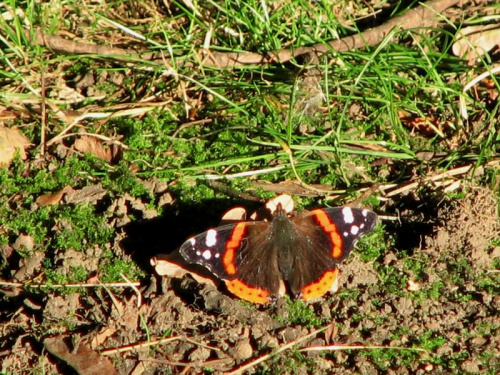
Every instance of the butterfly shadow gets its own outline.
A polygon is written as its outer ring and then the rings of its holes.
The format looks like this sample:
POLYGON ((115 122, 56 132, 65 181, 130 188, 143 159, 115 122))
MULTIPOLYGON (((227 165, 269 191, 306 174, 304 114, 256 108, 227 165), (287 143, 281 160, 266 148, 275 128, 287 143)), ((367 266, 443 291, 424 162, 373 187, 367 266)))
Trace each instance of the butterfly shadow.
POLYGON ((157 275, 159 269, 178 266, 182 272, 177 269, 168 268, 166 275, 174 275, 170 282, 170 286, 175 290, 182 290, 186 288, 182 284, 183 274, 188 273, 199 282, 213 285, 217 288, 221 286, 220 280, 216 278, 205 268, 199 265, 187 263, 178 252, 179 248, 186 239, 209 228, 218 226, 222 215, 230 208, 239 203, 226 199, 213 199, 198 203, 180 203, 164 207, 162 215, 156 218, 135 221, 127 224, 122 228, 126 236, 120 242, 120 246, 145 273, 157 275))

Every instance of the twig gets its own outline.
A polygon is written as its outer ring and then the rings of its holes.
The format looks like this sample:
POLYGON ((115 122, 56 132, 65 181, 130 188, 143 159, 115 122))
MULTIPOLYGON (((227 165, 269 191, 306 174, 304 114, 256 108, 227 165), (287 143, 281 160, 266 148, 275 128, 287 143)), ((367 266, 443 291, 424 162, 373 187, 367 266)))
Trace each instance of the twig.
POLYGON ((467 106, 466 108, 465 97, 465 93, 472 87, 485 78, 500 72, 500 67, 499 65, 495 65, 489 70, 481 74, 473 79, 463 87, 462 91, 463 93, 464 94, 460 96, 459 104, 461 116, 466 120, 468 119, 467 106))
POLYGON ((301 47, 294 49, 285 49, 275 52, 269 51, 261 54, 257 53, 236 53, 216 52, 212 51, 210 55, 205 56, 204 64, 221 67, 234 67, 251 64, 256 65, 275 63, 284 63, 289 61, 294 58, 304 55, 310 55, 312 59, 317 59, 326 52, 331 51, 343 52, 375 45, 381 42, 389 32, 395 28, 402 30, 406 30, 419 27, 431 28, 438 25, 438 21, 435 20, 435 16, 448 8, 457 4, 461 0, 434 0, 410 10, 405 14, 392 19, 380 26, 370 29, 358 34, 330 42, 326 44, 320 43, 311 46, 301 47))
POLYGON ((251 64, 257 64, 282 63, 287 62, 294 58, 304 55, 310 55, 313 59, 317 59, 323 54, 331 50, 339 52, 343 52, 375 45, 381 42, 390 31, 397 27, 402 30, 406 30, 419 27, 434 27, 438 25, 438 21, 435 20, 435 15, 458 3, 461 0, 434 0, 427 3, 420 5, 401 16, 396 17, 380 26, 365 31, 359 34, 332 41, 326 44, 320 43, 310 46, 293 49, 285 49, 275 52, 269 51, 263 54, 255 53, 237 53, 213 52, 204 61, 205 65, 210 65, 222 67, 234 67, 251 64))
POLYGON ((285 168, 287 167, 283 165, 279 165, 279 166, 268 168, 251 171, 245 171, 232 174, 219 175, 207 174, 203 176, 205 179, 209 180, 232 179, 251 176, 254 176, 262 174, 272 173, 280 170, 285 168))
MULTIPOLYGON (((145 358, 138 358, 142 362, 149 362, 161 364, 167 364, 167 365, 183 367, 191 368, 195 367, 200 368, 212 368, 216 366, 222 365, 226 365, 235 361, 231 357, 227 357, 223 358, 205 361, 200 363, 186 362, 170 361, 161 359, 145 358)), ((1 357, 1 352, 0 355, 1 357)))
POLYGON ((128 345, 116 348, 105 349, 100 351, 100 354, 108 356, 118 353, 129 352, 129 351, 143 349, 155 345, 163 344, 178 340, 182 340, 187 341, 201 347, 203 347, 211 350, 220 351, 220 349, 215 347, 209 346, 183 336, 176 336, 172 337, 166 338, 156 340, 138 343, 136 344, 128 345))
MULTIPOLYGON (((469 172, 473 168, 475 164, 470 164, 465 166, 464 166, 453 169, 451 169, 439 174, 431 176, 427 176, 420 181, 414 181, 407 184, 403 186, 391 191, 386 194, 386 197, 390 197, 396 195, 412 190, 416 188, 423 182, 435 182, 451 177, 464 174, 469 172)), ((500 160, 493 160, 485 164, 485 166, 492 166, 500 164, 500 160)), ((384 186, 381 187, 384 188, 384 186)))
POLYGON ((394 347, 389 346, 367 345, 345 345, 333 344, 335 345, 315 346, 300 349, 299 352, 308 351, 323 351, 352 350, 375 349, 383 349, 404 350, 408 350, 424 352, 429 353, 429 351, 421 348, 394 347))
MULTIPOLYGON (((82 42, 78 42, 65 39, 61 37, 53 35, 45 35, 41 29, 37 29, 35 33, 36 41, 32 41, 37 43, 38 45, 47 47, 47 48, 56 52, 61 52, 71 54, 85 54, 108 55, 108 56, 115 55, 118 59, 120 56, 131 55, 136 55, 137 51, 105 46, 82 42)), ((31 36, 28 30, 26 32, 26 37, 31 40, 31 36)))
MULTIPOLYGON (((199 51, 201 65, 222 68, 231 68, 248 65, 257 65, 287 62, 294 58, 304 55, 309 55, 315 60, 325 53, 331 51, 343 52, 378 44, 395 28, 402 30, 407 30, 420 27, 425 28, 436 27, 439 23, 435 16, 460 2, 460 0, 432 0, 408 11, 403 15, 394 18, 379 26, 355 35, 326 43, 319 43, 309 46, 300 47, 293 49, 284 49, 277 51, 269 51, 261 53, 243 52, 229 52, 207 51, 202 47, 199 51)), ((160 55, 152 53, 140 53, 136 51, 68 40, 58 36, 45 35, 41 30, 36 30, 36 38, 35 42, 56 52, 75 54, 94 54, 122 60, 130 61, 130 57, 146 60, 165 60, 160 55)), ((30 35, 26 33, 28 40, 30 35)))
POLYGON ((41 156, 44 156, 46 148, 46 121, 47 117, 46 102, 46 88, 45 83, 44 66, 42 63, 41 74, 41 138, 40 142, 41 144, 40 150, 41 156))
POLYGON ((70 284, 44 284, 40 283, 36 284, 17 282, 8 282, 0 281, 0 286, 15 287, 44 288, 84 288, 107 287, 136 287, 141 285, 140 282, 132 282, 102 283, 92 283, 70 284))

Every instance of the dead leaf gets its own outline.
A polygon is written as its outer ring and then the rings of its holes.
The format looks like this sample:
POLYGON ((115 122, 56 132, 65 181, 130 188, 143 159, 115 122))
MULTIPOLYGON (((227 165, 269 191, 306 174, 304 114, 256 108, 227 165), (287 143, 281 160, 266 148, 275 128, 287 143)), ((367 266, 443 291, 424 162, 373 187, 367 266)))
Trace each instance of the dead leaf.
POLYGON ((266 221, 272 219, 272 216, 275 212, 280 203, 283 210, 289 214, 293 212, 294 206, 294 202, 291 196, 287 194, 282 194, 271 199, 267 202, 263 208, 259 209, 253 213, 250 217, 251 220, 262 220, 266 221))
POLYGON ((53 205, 59 203, 65 194, 72 191, 73 190, 71 186, 67 186, 62 189, 54 193, 49 193, 39 196, 36 200, 36 204, 37 202, 40 206, 53 205))
POLYGON ((19 152, 21 159, 25 160, 27 157, 25 150, 31 144, 29 140, 17 129, 13 128, 7 128, 0 125, 0 165, 8 165, 13 159, 17 150, 19 152))
POLYGON ((420 160, 425 161, 429 161, 438 159, 442 159, 448 155, 447 153, 439 153, 432 151, 420 151, 416 153, 416 157, 420 160))
POLYGON ((394 163, 392 159, 383 157, 385 158, 381 158, 377 159, 370 163, 370 164, 372 167, 376 167, 388 165, 393 165, 394 163))
POLYGON ((118 374, 118 371, 115 369, 111 360, 101 355, 96 351, 92 350, 83 344, 79 344, 77 348, 72 348, 68 342, 70 337, 63 335, 44 339, 44 345, 48 352, 67 363, 70 366, 80 375, 98 375, 107 374, 111 375, 118 374))
POLYGON ((188 264, 186 262, 177 251, 167 255, 160 254, 155 257, 151 258, 150 262, 159 276, 166 276, 176 278, 182 278, 184 275, 189 274, 198 282, 204 284, 208 284, 213 286, 217 286, 215 280, 211 274, 209 274, 207 270, 196 265, 188 264))
POLYGON ((221 219, 220 225, 224 225, 246 220, 247 214, 247 210, 243 207, 233 207, 233 208, 229 210, 224 213, 221 219))
POLYGON ((54 193, 45 194, 37 198, 36 202, 41 206, 57 204, 64 198, 66 203, 72 204, 87 203, 95 203, 101 199, 106 195, 106 191, 101 184, 97 184, 93 185, 87 186, 80 189, 76 190, 69 186, 67 186, 60 190, 54 193))
POLYGON ((22 258, 20 259, 19 264, 20 265, 18 269, 13 276, 13 279, 17 281, 22 281, 30 278, 43 267, 41 267, 43 261, 45 257, 43 253, 39 252, 34 252, 31 256, 22 258))
POLYGON ((105 147, 104 143, 100 140, 98 138, 84 135, 75 141, 73 146, 75 150, 84 153, 89 153, 110 163, 116 161, 119 157, 121 151, 119 146, 115 145, 110 145, 109 147, 105 147))
POLYGON ((91 343, 91 347, 93 348, 97 348, 101 346, 104 342, 116 332, 116 328, 110 327, 103 327, 97 335, 92 338, 91 343))
POLYGON ((325 331, 325 342, 328 344, 330 344, 335 341, 334 340, 338 333, 338 328, 337 323, 336 321, 332 321, 328 326, 326 330, 325 331))
POLYGON ((75 190, 71 189, 66 195, 65 200, 66 203, 75 204, 87 203, 94 204, 98 201, 102 199, 106 194, 106 190, 104 189, 100 183, 94 185, 86 186, 81 189, 75 190))
POLYGON ((94 274, 87 278, 86 283, 89 284, 95 284, 100 282, 100 280, 97 273, 94 274))
POLYGON ((479 26, 474 26, 466 27, 460 30, 457 35, 457 41, 453 44, 452 49, 453 54, 459 57, 466 59, 470 64, 477 60, 481 56, 488 52, 496 46, 500 46, 500 27, 497 25, 481 25, 479 26))
POLYGON ((397 111, 403 125, 410 129, 411 133, 415 132, 419 133, 424 136, 431 137, 437 135, 444 138, 444 134, 442 130, 443 124, 441 123, 431 115, 424 117, 416 116, 409 113, 405 111, 397 111))

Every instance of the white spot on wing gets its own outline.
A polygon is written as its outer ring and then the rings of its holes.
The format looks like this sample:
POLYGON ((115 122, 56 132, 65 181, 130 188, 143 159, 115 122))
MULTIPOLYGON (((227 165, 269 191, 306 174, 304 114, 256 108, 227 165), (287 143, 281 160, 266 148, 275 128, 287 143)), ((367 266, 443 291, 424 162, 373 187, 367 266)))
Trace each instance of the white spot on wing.
POLYGON ((206 249, 202 254, 202 257, 207 260, 209 260, 211 258, 212 254, 210 250, 206 249))
POLYGON ((219 258, 220 257, 220 253, 216 253, 215 256, 215 258, 219 258))
POLYGON ((350 234, 347 232, 343 232, 343 236, 346 237, 350 234))
POLYGON ((206 246, 211 247, 212 247, 216 244, 217 240, 217 231, 213 229, 211 229, 207 231, 206 236, 206 246))
POLYGON ((342 211, 344 222, 349 224, 354 222, 354 218, 352 209, 349 207, 344 207, 342 210, 342 211))
POLYGON ((363 209, 362 211, 362 215, 365 217, 367 217, 368 211, 367 209, 363 209))
POLYGON ((197 256, 201 256, 201 252, 200 251, 196 251, 196 254, 197 256))
POLYGON ((354 224, 351 228, 351 230, 350 230, 352 235, 354 235, 358 234, 359 230, 359 227, 355 225, 354 224))
POLYGON ((192 246, 194 247, 196 243, 196 241, 194 237, 192 238, 191 238, 188 240, 191 245, 192 246))

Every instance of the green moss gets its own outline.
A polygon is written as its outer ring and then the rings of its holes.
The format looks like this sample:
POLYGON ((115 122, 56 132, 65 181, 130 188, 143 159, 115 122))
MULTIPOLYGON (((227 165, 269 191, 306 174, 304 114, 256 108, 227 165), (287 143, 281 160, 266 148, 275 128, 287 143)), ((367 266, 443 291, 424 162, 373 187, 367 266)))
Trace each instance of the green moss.
POLYGON ((144 277, 144 273, 137 266, 133 261, 113 257, 105 260, 101 266, 100 269, 101 280, 104 282, 125 282, 121 274, 125 275, 128 279, 134 281, 143 277, 144 277))
POLYGON ((101 215, 97 215, 93 206, 87 205, 78 205, 74 207, 62 206, 57 210, 58 218, 55 223, 59 230, 54 242, 54 246, 61 248, 71 248, 79 251, 97 245, 103 246, 111 240, 114 234, 113 229, 106 225, 106 218, 101 215))
MULTIPOLYGON (((84 267, 80 266, 70 266, 68 270, 63 273, 47 268, 45 269, 46 281, 48 286, 55 284, 59 284, 63 285, 68 284, 74 284, 85 283, 86 281, 93 271, 87 271, 84 267)), ((63 292, 69 293, 75 290, 63 290, 63 292)))
MULTIPOLYGON (((287 311, 288 315, 286 320, 288 324, 305 326, 306 327, 318 327, 322 324, 322 320, 318 316, 311 306, 300 300, 295 301, 291 301, 287 296, 287 311)), ((278 320, 284 321, 284 319, 280 317, 277 317, 278 320)))
POLYGON ((363 355, 371 359, 372 359, 373 363, 379 370, 386 371, 397 364, 399 366, 408 366, 416 360, 418 360, 420 354, 416 351, 409 350, 393 349, 372 349, 369 351, 362 351, 363 355))
POLYGON ((377 259, 381 259, 383 254, 384 254, 388 251, 385 238, 386 236, 383 226, 378 225, 373 232, 361 238, 356 247, 357 251, 360 255, 361 260, 365 262, 369 262, 377 259))

